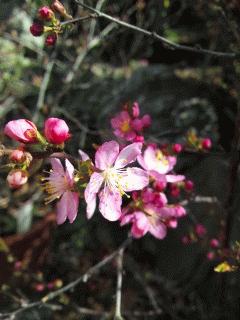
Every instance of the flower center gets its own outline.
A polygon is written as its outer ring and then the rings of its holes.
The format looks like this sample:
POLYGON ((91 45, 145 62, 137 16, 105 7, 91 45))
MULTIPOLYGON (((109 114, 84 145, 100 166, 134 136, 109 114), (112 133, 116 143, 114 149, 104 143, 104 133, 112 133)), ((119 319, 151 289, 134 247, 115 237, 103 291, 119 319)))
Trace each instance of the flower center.
POLYGON ((128 132, 130 129, 130 125, 128 120, 127 120, 123 121, 123 122, 120 127, 121 131, 124 133, 128 132))
POLYGON ((118 192, 122 195, 126 194, 124 190, 123 181, 121 181, 123 177, 127 175, 127 173, 126 169, 116 169, 113 167, 109 167, 111 168, 107 168, 103 173, 103 174, 105 185, 107 185, 110 190, 114 192, 118 192))
POLYGON ((169 163, 169 161, 168 160, 160 150, 157 150, 156 152, 156 156, 157 160, 161 161, 163 164, 167 166, 169 163))
POLYGON ((51 173, 49 177, 45 178, 42 178, 42 181, 47 181, 45 182, 44 182, 42 187, 45 192, 49 194, 48 195, 45 199, 45 203, 47 204, 51 202, 60 198, 64 192, 72 190, 71 189, 71 187, 68 181, 66 176, 64 175, 59 174, 55 173, 51 173))

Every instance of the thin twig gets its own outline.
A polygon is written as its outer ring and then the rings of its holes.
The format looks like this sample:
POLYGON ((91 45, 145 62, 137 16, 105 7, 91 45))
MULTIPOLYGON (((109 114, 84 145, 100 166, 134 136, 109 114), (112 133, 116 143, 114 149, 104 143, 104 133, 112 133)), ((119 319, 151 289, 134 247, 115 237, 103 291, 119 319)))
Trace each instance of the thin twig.
POLYGON ((222 52, 205 49, 198 47, 193 47, 185 45, 181 45, 173 42, 161 36, 155 32, 147 30, 131 24, 123 21, 117 18, 111 16, 89 6, 79 0, 75 0, 76 3, 80 6, 94 13, 99 17, 115 23, 119 25, 137 32, 139 32, 151 38, 161 42, 164 45, 168 48, 174 50, 181 50, 202 54, 207 54, 220 58, 224 58, 235 59, 240 57, 240 53, 226 52, 222 52))
POLYGON ((70 290, 75 288, 76 286, 82 282, 87 282, 89 278, 91 278, 93 275, 98 273, 102 267, 103 267, 110 262, 118 255, 120 251, 125 249, 131 242, 132 238, 129 237, 119 246, 120 247, 101 261, 89 269, 88 268, 87 272, 82 275, 75 280, 66 285, 61 288, 50 293, 45 296, 39 301, 23 305, 18 309, 12 312, 3 314, 0 313, 0 318, 1 320, 10 319, 15 319, 17 315, 29 309, 45 305, 46 307, 46 303, 54 299, 64 293, 70 290))
POLYGON ((98 17, 96 14, 92 14, 82 17, 80 17, 69 20, 67 20, 63 22, 61 22, 61 26, 67 25, 70 24, 77 22, 80 22, 91 19, 94 19, 98 17))
POLYGON ((122 316, 121 315, 121 307, 122 289, 122 285, 123 267, 123 262, 124 248, 122 248, 119 252, 118 256, 117 257, 117 277, 116 296, 116 304, 115 315, 114 320, 123 320, 122 316))

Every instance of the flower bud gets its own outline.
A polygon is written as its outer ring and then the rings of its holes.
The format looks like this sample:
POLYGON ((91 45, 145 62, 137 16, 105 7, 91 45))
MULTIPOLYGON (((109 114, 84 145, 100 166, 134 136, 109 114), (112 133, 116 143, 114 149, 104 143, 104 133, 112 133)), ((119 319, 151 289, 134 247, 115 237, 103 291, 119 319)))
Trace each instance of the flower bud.
POLYGON ((42 35, 44 31, 44 27, 43 24, 37 22, 33 23, 30 27, 30 32, 31 32, 33 36, 37 37, 42 35))
POLYGON ((195 231, 198 236, 201 237, 202 237, 206 235, 207 231, 204 225, 200 224, 197 224, 195 227, 195 231))
POLYGON ((53 144, 61 144, 67 140, 70 136, 69 132, 69 128, 64 120, 56 118, 50 118, 46 120, 44 126, 44 132, 45 136, 48 141, 49 142, 53 144))
POLYGON ((172 148, 173 152, 178 153, 180 153, 182 150, 182 145, 178 143, 177 143, 173 145, 172 148))
POLYGON ((24 162, 25 158, 24 151, 19 149, 16 149, 12 151, 9 157, 10 160, 15 162, 20 163, 24 162))
POLYGON ((15 189, 20 187, 25 184, 28 180, 28 175, 26 171, 18 169, 10 171, 7 177, 7 181, 9 185, 10 188, 15 189))
POLYGON ((186 180, 184 183, 184 187, 186 191, 192 191, 194 187, 194 183, 190 180, 186 180))
POLYGON ((134 102, 132 106, 132 113, 134 118, 135 118, 139 117, 140 113, 139 105, 138 102, 134 102))
POLYGON ((150 126, 152 121, 150 115, 147 114, 143 116, 142 119, 142 123, 144 128, 149 127, 150 126))
POLYGON ((67 12, 65 8, 62 3, 58 0, 53 0, 50 7, 51 7, 52 10, 58 13, 62 16, 68 18, 72 18, 67 12))
POLYGON ((49 34, 46 38, 45 42, 46 46, 54 46, 57 40, 57 34, 55 33, 51 33, 53 34, 49 34))
POLYGON ((54 17, 54 13, 48 6, 45 6, 41 7, 38 11, 39 17, 44 20, 50 20, 54 17))
POLYGON ((220 243, 218 239, 214 238, 210 240, 210 246, 213 248, 218 248, 220 245, 220 243))
POLYGON ((4 132, 4 134, 11 138, 11 139, 24 143, 36 143, 37 141, 37 132, 38 134, 37 128, 34 123, 26 119, 20 119, 16 120, 13 120, 9 122, 5 125, 4 132))
POLYGON ((211 139, 207 138, 206 138, 202 140, 201 145, 203 149, 207 150, 211 149, 212 145, 212 143, 211 139))

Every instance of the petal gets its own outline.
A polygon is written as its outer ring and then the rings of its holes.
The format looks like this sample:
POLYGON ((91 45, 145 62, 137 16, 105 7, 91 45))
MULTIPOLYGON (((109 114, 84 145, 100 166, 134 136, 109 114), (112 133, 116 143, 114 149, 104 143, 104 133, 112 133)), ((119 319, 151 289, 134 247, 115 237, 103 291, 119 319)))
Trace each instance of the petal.
POLYGON ((76 218, 78 212, 79 200, 79 196, 77 192, 71 192, 70 191, 66 192, 68 195, 68 214, 67 214, 69 222, 72 223, 73 223, 76 218))
POLYGON ((134 162, 141 153, 142 145, 142 143, 133 143, 124 148, 122 150, 119 154, 117 158, 114 166, 116 169, 125 167, 128 164, 134 162))
POLYGON ((149 230, 149 231, 154 237, 158 239, 162 239, 165 238, 165 237, 167 233, 167 229, 165 225, 159 221, 160 222, 158 222, 154 225, 151 224, 149 230))
POLYGON ((183 181, 185 178, 185 176, 181 175, 166 175, 166 178, 167 182, 171 183, 183 181))
POLYGON ((92 174, 89 182, 85 190, 84 194, 85 200, 87 204, 87 218, 89 219, 93 216, 96 206, 96 195, 98 192, 103 182, 103 176, 100 174, 95 172, 95 173, 92 174))
POLYGON ((157 162, 156 156, 156 152, 155 148, 152 147, 152 146, 148 146, 150 147, 147 147, 144 153, 143 158, 146 165, 147 163, 147 166, 149 170, 151 169, 155 169, 157 162))
POLYGON ((143 212, 139 211, 134 213, 135 217, 131 230, 133 237, 138 238, 139 238, 145 235, 149 230, 150 225, 148 220, 146 216, 143 212))
POLYGON ((150 170, 149 172, 150 176, 151 176, 158 182, 162 182, 166 183, 167 182, 166 175, 164 174, 158 173, 158 172, 154 170, 150 170))
POLYGON ((131 167, 133 168, 127 168, 126 171, 126 175, 121 176, 120 183, 124 191, 128 191, 141 190, 146 187, 149 183, 149 177, 147 172, 142 169, 135 167, 131 167))
POLYGON ((79 148, 78 152, 82 161, 86 161, 90 159, 88 155, 83 151, 80 149, 79 148))
POLYGON ((73 183, 74 171, 74 167, 67 158, 65 161, 66 172, 66 176, 68 180, 68 181, 70 184, 71 186, 73 183))
POLYGON ((142 155, 139 155, 137 158, 137 160, 139 164, 143 169, 148 170, 148 167, 147 162, 146 164, 142 155))
POLYGON ((96 207, 96 193, 91 194, 88 198, 86 213, 87 213, 87 219, 91 219, 95 211, 96 207))
POLYGON ((133 218, 134 218, 134 214, 129 214, 121 216, 120 221, 120 226, 122 226, 131 222, 132 222, 133 218))
POLYGON ((57 204, 57 224, 62 224, 66 221, 67 217, 68 205, 69 205, 68 200, 68 196, 67 192, 65 192, 58 203, 57 204))
POLYGON ((105 218, 110 221, 115 221, 119 219, 121 215, 121 210, 122 198, 119 192, 113 192, 107 187, 105 187, 101 192, 99 196, 100 199, 99 208, 100 211, 104 217, 105 218))
POLYGON ((60 160, 60 159, 55 158, 51 158, 50 162, 52 167, 52 169, 54 173, 58 173, 62 175, 65 175, 64 169, 60 160))
POLYGON ((119 153, 119 144, 115 141, 105 142, 102 146, 101 145, 98 149, 95 156, 95 164, 97 168, 101 170, 105 170, 107 167, 111 167, 115 161, 119 153))

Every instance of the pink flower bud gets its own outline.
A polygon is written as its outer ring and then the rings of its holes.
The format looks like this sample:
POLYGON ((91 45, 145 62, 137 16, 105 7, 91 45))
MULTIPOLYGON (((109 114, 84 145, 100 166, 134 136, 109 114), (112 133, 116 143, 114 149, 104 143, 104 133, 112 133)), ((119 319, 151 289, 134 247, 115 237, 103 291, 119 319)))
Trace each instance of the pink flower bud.
POLYGON ((186 180, 184 184, 185 190, 188 191, 192 191, 194 187, 194 183, 190 180, 186 180))
POLYGON ((18 169, 10 171, 7 177, 7 181, 9 185, 10 188, 15 189, 20 187, 25 184, 28 180, 28 175, 26 171, 18 169))
POLYGON ((170 188, 170 192, 171 196, 176 197, 178 197, 180 194, 180 190, 177 185, 172 184, 170 188))
POLYGON ((161 192, 162 191, 166 188, 167 184, 166 182, 162 181, 157 181, 156 183, 155 181, 154 187, 157 191, 161 192))
POLYGON ((150 115, 147 114, 142 117, 142 122, 144 128, 145 126, 145 128, 150 126, 152 121, 151 122, 151 118, 150 115))
POLYGON ((206 235, 207 231, 204 225, 200 224, 198 224, 195 226, 195 230, 196 234, 200 237, 204 237, 202 236, 206 235))
POLYGON ((140 113, 139 105, 138 102, 134 102, 132 108, 132 113, 134 118, 135 118, 139 117, 140 113))
POLYGON ((16 141, 24 143, 36 143, 37 141, 37 128, 34 123, 26 119, 17 119, 19 120, 14 120, 9 122, 5 125, 4 132, 4 134, 16 141))
POLYGON ((210 245, 212 248, 216 248, 219 247, 220 244, 218 239, 214 238, 210 240, 210 245))
POLYGON ((25 158, 24 151, 23 151, 19 149, 16 149, 12 151, 9 157, 10 160, 16 162, 20 163, 24 162, 25 158))
POLYGON ((182 150, 182 145, 177 143, 178 144, 174 144, 172 147, 173 152, 177 153, 177 154, 181 152, 182 150))
POLYGON ((208 252, 206 256, 209 261, 210 261, 214 260, 215 256, 215 253, 211 251, 209 252, 208 252))
POLYGON ((181 240, 182 242, 182 243, 186 245, 191 243, 191 240, 189 236, 185 235, 186 236, 183 236, 181 240))
POLYGON ((44 133, 47 140, 51 143, 56 144, 60 144, 66 141, 70 136, 69 132, 69 128, 64 120, 56 118, 50 118, 46 120, 44 126, 44 133))
POLYGON ((54 13, 48 6, 45 6, 41 7, 38 11, 39 17, 44 20, 50 20, 54 17, 54 13))
POLYGON ((30 27, 30 32, 31 32, 33 36, 37 37, 42 35, 44 31, 44 27, 43 24, 37 22, 33 23, 30 27))
POLYGON ((207 138, 206 138, 202 140, 201 145, 203 149, 207 150, 211 149, 212 145, 212 143, 211 139, 207 138))
POLYGON ((34 287, 37 292, 41 292, 45 290, 45 285, 43 283, 39 283, 34 286, 34 287))
POLYGON ((46 38, 45 42, 46 46, 54 46, 57 40, 57 34, 55 33, 51 33, 53 34, 49 34, 46 38))
POLYGON ((174 228, 172 229, 177 228, 178 223, 177 219, 171 218, 173 219, 171 219, 167 221, 167 226, 170 228, 174 228))

